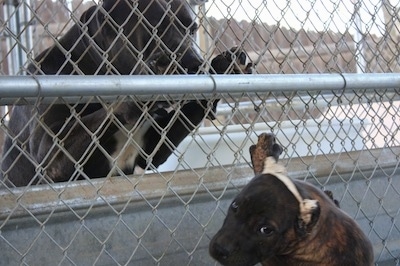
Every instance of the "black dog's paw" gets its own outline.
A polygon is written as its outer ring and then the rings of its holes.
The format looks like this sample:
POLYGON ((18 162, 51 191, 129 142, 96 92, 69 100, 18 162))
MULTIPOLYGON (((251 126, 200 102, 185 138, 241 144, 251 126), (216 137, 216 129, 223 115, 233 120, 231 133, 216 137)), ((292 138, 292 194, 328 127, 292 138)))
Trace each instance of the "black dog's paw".
MULTIPOLYGON (((248 63, 249 59, 245 52, 241 48, 237 47, 232 48, 216 56, 211 62, 211 66, 210 73, 213 74, 252 74, 252 63, 248 63)), ((216 109, 219 99, 214 100, 212 109, 207 117, 210 120, 214 120, 215 118, 216 109)))
POLYGON ((215 119, 216 119, 217 106, 220 99, 216 99, 214 100, 201 100, 198 102, 203 109, 203 113, 206 115, 205 118, 210 120, 211 121, 215 119))
POLYGON ((218 55, 213 59, 211 63, 211 67, 212 67, 210 72, 214 74, 252 74, 252 63, 248 63, 249 59, 245 52, 241 48, 237 47, 232 48, 218 55))

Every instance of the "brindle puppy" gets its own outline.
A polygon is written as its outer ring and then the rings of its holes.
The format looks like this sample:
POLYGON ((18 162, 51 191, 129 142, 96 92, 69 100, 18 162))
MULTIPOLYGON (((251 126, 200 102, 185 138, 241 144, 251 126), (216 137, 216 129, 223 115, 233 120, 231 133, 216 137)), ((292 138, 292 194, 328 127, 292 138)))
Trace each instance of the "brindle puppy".
MULTIPOLYGON (((309 183, 290 179, 286 174, 286 169, 276 161, 281 152, 272 141, 267 149, 268 156, 263 163, 262 172, 254 177, 251 181, 239 194, 232 203, 222 227, 212 239, 209 247, 210 255, 224 265, 237 266, 248 266, 260 263, 265 266, 296 265, 335 265, 339 266, 348 265, 373 265, 373 252, 371 243, 354 220, 336 206, 334 202, 322 191, 309 183)), ((263 157, 263 155, 252 154, 253 161, 263 157)))

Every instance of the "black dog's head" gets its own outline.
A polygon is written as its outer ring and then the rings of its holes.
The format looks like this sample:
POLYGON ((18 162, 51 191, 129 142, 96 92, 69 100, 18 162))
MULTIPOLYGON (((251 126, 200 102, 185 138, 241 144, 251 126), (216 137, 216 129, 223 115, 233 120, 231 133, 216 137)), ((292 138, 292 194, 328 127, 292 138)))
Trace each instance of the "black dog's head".
POLYGON ((293 244, 294 239, 301 239, 312 228, 319 216, 319 207, 315 206, 306 210, 300 210, 299 201, 293 193, 288 189, 287 185, 275 176, 270 174, 262 174, 254 178, 240 193, 230 205, 227 215, 222 227, 213 238, 210 243, 209 249, 210 255, 224 265, 240 265, 247 266, 270 260, 275 261, 277 257, 290 249, 290 245, 293 244))
POLYGON ((110 67, 120 74, 140 74, 153 73, 157 74, 176 73, 196 73, 203 61, 195 42, 195 34, 198 26, 195 21, 194 13, 185 0, 139 0, 135 1, 117 0, 104 0, 101 7, 95 6, 91 8, 82 15, 81 20, 88 28, 88 34, 95 42, 100 56, 106 54, 110 67), (154 63, 159 64, 154 67, 154 63))

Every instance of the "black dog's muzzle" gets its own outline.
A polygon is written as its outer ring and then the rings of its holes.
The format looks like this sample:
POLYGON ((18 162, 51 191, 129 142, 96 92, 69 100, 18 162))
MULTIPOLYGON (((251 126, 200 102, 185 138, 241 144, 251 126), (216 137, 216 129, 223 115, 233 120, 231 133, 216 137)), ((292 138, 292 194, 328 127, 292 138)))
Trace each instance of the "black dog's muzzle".
POLYGON ((199 69, 199 68, 203 63, 204 59, 196 52, 191 49, 182 54, 180 61, 180 65, 184 67, 186 71, 187 74, 194 74, 198 73, 199 69))
POLYGON ((162 52, 155 53, 146 60, 146 63, 152 72, 157 75, 170 74, 194 74, 198 73, 199 69, 203 62, 203 59, 196 53, 188 51, 184 53, 169 54, 162 52))

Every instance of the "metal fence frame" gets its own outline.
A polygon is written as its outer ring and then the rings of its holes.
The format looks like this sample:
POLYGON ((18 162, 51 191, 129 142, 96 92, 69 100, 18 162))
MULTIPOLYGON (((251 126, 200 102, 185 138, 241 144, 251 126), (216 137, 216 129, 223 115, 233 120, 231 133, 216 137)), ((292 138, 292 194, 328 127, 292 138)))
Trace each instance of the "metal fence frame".
POLYGON ((360 89, 373 92, 380 89, 400 89, 400 74, 394 73, 380 73, 360 74, 344 73, 342 74, 288 74, 284 75, 276 74, 240 75, 214 75, 154 76, 150 85, 148 81, 148 77, 140 75, 132 76, 17 76, 0 76, 0 95, 2 104, 15 103, 15 99, 22 97, 26 99, 42 97, 52 99, 59 97, 67 98, 71 97, 73 102, 82 97, 89 96, 104 96, 116 100, 113 96, 134 95, 144 100, 150 96, 156 94, 182 95, 183 93, 203 95, 205 97, 215 94, 222 94, 227 93, 231 95, 246 93, 250 94, 287 91, 332 91, 338 94, 346 93, 360 89))

